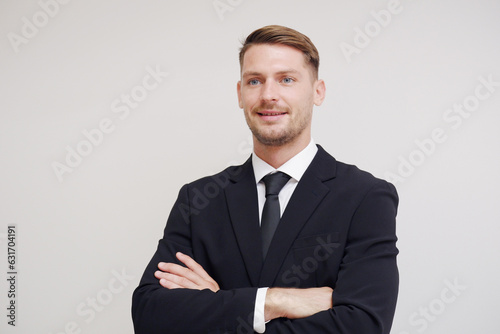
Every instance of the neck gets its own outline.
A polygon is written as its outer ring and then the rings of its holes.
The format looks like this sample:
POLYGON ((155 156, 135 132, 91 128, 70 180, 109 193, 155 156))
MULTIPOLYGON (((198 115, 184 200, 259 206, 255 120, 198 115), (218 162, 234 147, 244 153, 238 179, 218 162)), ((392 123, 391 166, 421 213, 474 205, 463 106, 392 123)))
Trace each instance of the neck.
POLYGON ((286 144, 281 146, 268 146, 261 143, 254 137, 253 139, 254 147, 254 151, 257 156, 264 161, 273 167, 277 169, 285 163, 303 150, 309 144, 311 139, 309 134, 309 136, 303 136, 306 138, 297 138, 297 140, 286 144))

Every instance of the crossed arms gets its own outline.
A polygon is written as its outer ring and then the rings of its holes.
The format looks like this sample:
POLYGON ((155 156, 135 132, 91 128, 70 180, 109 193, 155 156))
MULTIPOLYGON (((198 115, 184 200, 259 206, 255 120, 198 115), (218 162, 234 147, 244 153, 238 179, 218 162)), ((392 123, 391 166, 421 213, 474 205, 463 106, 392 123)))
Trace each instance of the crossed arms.
MULTIPOLYGON (((182 188, 167 223, 165 234, 147 268, 138 287, 134 292, 132 312, 136 334, 194 333, 253 333, 253 321, 257 286, 248 281, 249 277, 237 249, 236 239, 227 236, 233 233, 231 225, 220 214, 224 209, 225 201, 213 200, 203 216, 192 216, 189 225, 184 222, 185 215, 179 208, 190 203, 190 196, 193 192, 189 185, 182 188), (206 216, 210 216, 210 227, 206 225, 206 216), (209 244, 207 240, 216 240, 209 244)), ((287 333, 389 333, 392 322, 397 294, 398 278, 396 260, 395 218, 397 203, 397 195, 392 185, 382 182, 378 182, 367 190, 345 218, 338 214, 332 216, 340 221, 325 221, 325 226, 335 225, 346 238, 332 255, 322 263, 309 278, 300 281, 299 288, 287 288, 283 282, 270 287, 266 296, 264 314, 266 320, 271 320, 266 325, 266 334, 287 333), (343 231, 343 219, 347 222, 343 231)), ((330 218, 331 205, 345 205, 339 197, 333 195, 322 202, 329 207, 325 212, 330 218)), ((279 275, 282 279, 289 276, 279 275)))
MULTIPOLYGON (((264 310, 265 322, 278 318, 285 318, 292 319, 305 318, 322 311, 326 311, 332 307, 332 295, 333 289, 329 287, 322 287, 318 288, 297 289, 289 288, 270 288, 266 294, 265 311, 264 310)), ((208 289, 215 293, 220 290, 219 286, 215 280, 195 261, 191 257, 179 252, 175 255, 179 261, 183 263, 186 267, 177 264, 160 262, 158 266, 159 270, 155 272, 155 276, 163 287, 169 289, 177 289, 182 288, 199 290, 208 289)))

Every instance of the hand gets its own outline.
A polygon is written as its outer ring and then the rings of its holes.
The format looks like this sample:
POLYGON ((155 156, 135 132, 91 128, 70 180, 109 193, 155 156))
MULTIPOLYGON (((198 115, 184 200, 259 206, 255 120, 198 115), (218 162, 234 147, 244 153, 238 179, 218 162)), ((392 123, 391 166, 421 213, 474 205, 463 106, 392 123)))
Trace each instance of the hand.
POLYGON ((317 288, 298 289, 292 288, 269 288, 266 295, 265 308, 265 320, 267 321, 281 317, 292 319, 304 318, 325 310, 332 308, 332 295, 333 289, 329 287, 321 287, 317 288))
POLYGON ((214 292, 217 292, 220 288, 216 281, 211 278, 201 265, 200 265, 190 257, 182 253, 178 252, 176 256, 179 261, 186 265, 186 267, 177 264, 160 262, 157 267, 161 270, 155 272, 155 277, 160 280, 160 285, 166 288, 171 289, 184 288, 201 290, 205 289, 209 289, 214 292))

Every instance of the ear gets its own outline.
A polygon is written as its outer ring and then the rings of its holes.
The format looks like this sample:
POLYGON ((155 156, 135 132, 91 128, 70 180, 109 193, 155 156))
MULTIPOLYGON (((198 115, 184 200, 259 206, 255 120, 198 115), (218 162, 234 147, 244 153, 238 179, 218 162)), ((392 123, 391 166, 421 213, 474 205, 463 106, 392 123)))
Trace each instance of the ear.
POLYGON ((242 109, 243 109, 243 105, 241 95, 241 81, 238 81, 237 86, 237 91, 239 107, 242 109))
POLYGON ((320 106, 325 98, 326 91, 326 87, 324 81, 320 79, 321 80, 317 80, 314 84, 314 91, 315 89, 314 96, 314 103, 316 106, 320 106))

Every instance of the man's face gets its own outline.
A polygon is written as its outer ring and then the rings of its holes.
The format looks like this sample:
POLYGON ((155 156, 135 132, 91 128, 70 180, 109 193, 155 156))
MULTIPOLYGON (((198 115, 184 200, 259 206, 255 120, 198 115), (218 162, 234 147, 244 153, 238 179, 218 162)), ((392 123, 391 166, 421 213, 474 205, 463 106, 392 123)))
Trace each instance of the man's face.
POLYGON ((241 79, 237 86, 239 103, 240 108, 244 109, 246 121, 254 136, 262 144, 268 146, 280 146, 301 140, 309 142, 310 136, 313 105, 320 105, 324 99, 325 87, 323 81, 313 78, 312 69, 306 62, 303 53, 299 50, 288 46, 277 44, 259 44, 250 47, 246 52, 243 59, 241 79))

